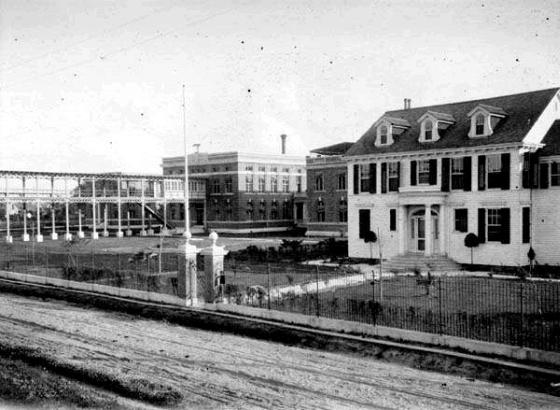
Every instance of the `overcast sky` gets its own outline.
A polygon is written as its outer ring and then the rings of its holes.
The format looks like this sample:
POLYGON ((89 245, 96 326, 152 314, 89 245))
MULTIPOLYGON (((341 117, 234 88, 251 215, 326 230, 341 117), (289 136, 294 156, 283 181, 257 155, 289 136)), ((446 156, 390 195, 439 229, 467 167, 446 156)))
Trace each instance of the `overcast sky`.
POLYGON ((385 0, 344 1, 338 0, 203 1, 165 0, 0 0, 0 169, 72 172, 128 172, 161 173, 161 157, 180 155, 184 153, 182 91, 185 86, 188 150, 193 152, 192 144, 200 143, 202 152, 232 151, 280 153, 279 134, 288 134, 288 154, 305 155, 312 149, 345 141, 356 141, 385 110, 402 108, 405 96, 416 106, 468 100, 560 86, 560 0, 491 0, 487 1, 385 0))

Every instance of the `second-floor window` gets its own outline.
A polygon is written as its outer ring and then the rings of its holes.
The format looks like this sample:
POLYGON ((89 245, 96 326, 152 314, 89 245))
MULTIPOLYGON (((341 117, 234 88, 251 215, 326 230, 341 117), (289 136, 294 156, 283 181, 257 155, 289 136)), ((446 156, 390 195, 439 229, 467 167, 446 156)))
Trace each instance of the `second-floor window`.
POLYGON ((324 176, 322 173, 315 175, 315 191, 324 191, 324 176))
POLYGON ((389 191, 391 192, 395 192, 399 190, 399 163, 397 162, 391 162, 389 163, 388 164, 388 183, 389 191))
POLYGON ((382 145, 386 145, 388 141, 388 127, 384 125, 380 126, 379 136, 380 140, 379 143, 382 145))
POLYGON ((271 176, 271 191, 275 193, 278 192, 278 181, 277 176, 273 175, 275 176, 271 176))
POLYGON ((217 194, 221 193, 220 192, 220 182, 218 179, 214 179, 213 181, 212 179, 212 193, 217 194))
POLYGON ((285 192, 289 192, 289 176, 287 175, 283 175, 282 178, 282 191, 285 192))
POLYGON ((418 183, 421 184, 429 184, 430 182, 430 161, 426 160, 421 160, 423 161, 418 161, 418 183))
POLYGON ((464 158, 451 158, 451 189, 464 189, 464 158))
POLYGON ((232 179, 231 177, 227 177, 225 181, 225 193, 232 193, 233 191, 233 184, 232 179))
POLYGON ((296 189, 298 193, 301 193, 302 191, 302 177, 301 175, 297 175, 296 178, 296 189))
POLYGON ((259 192, 264 192, 265 190, 265 176, 263 175, 259 175, 258 180, 258 188, 259 192))
POLYGON ((249 192, 253 192, 254 188, 253 183, 253 176, 252 174, 250 175, 246 175, 246 191, 249 192))
POLYGON ((370 188, 370 168, 369 164, 362 164, 364 165, 360 165, 359 169, 360 173, 360 192, 369 192, 370 188))
POLYGON ((502 184, 502 166, 501 155, 491 155, 487 157, 487 174, 488 188, 501 188, 502 184))
POLYGON ((339 174, 338 175, 338 190, 346 190, 346 173, 341 173, 339 174))

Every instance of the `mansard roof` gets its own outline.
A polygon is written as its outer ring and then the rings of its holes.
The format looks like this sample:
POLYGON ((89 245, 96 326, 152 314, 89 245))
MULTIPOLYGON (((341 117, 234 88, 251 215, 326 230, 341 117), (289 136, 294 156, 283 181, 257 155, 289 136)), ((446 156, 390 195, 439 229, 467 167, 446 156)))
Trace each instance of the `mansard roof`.
POLYGON ((309 152, 321 155, 342 155, 346 153, 346 151, 355 143, 349 142, 343 142, 337 144, 312 150, 309 152))
POLYGON ((555 88, 550 89, 470 101, 390 111, 386 112, 383 117, 399 118, 411 124, 410 128, 395 138, 393 144, 386 146, 378 146, 374 144, 376 136, 376 125, 378 121, 347 151, 346 156, 422 151, 427 151, 435 149, 445 149, 521 142, 546 107, 560 89, 555 88), (498 109, 508 115, 496 126, 491 136, 479 138, 469 138, 469 132, 471 124, 468 114, 477 107, 482 105, 498 109), (420 125, 417 121, 428 111, 451 115, 457 121, 447 129, 440 132, 441 139, 431 144, 419 143, 420 125))
POLYGON ((542 143, 546 145, 541 149, 541 155, 545 156, 560 155, 560 120, 556 120, 550 128, 544 138, 543 137, 542 143))

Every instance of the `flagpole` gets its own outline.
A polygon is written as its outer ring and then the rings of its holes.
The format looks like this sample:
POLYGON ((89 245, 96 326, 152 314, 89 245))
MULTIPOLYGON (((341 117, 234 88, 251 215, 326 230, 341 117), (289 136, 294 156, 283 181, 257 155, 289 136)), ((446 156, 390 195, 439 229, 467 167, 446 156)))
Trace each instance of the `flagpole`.
POLYGON ((188 238, 190 233, 189 218, 189 195, 188 172, 188 157, 187 146, 186 123, 186 113, 185 90, 185 86, 183 83, 182 90, 183 114, 183 128, 184 150, 184 196, 185 218, 185 231, 184 236, 188 238))

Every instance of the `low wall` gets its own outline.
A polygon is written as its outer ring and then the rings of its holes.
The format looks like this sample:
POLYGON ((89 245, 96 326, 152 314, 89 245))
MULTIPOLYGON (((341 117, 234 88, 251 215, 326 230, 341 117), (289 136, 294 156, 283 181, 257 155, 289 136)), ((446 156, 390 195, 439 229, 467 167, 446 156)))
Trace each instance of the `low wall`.
MULTIPOLYGON (((261 319, 308 327, 320 330, 341 333, 386 338, 394 341, 419 343, 432 346, 459 349, 479 355, 495 355, 525 361, 555 365, 560 365, 560 353, 539 350, 462 338, 359 323, 353 322, 257 308, 252 307, 221 303, 215 304, 199 303, 197 309, 216 312, 231 313, 261 319)), ((91 292, 120 297, 177 306, 186 307, 186 301, 178 297, 154 292, 149 292, 67 280, 13 272, 9 271, 0 271, 0 277, 32 284, 48 285, 91 292)), ((363 279, 365 275, 356 275, 363 279)))
POLYGON ((270 310, 230 304, 203 304, 198 306, 206 310, 228 313, 233 313, 262 319, 275 321, 340 333, 386 338, 394 341, 419 343, 432 346, 459 349, 478 355, 495 355, 525 361, 555 365, 560 365, 560 353, 520 347, 457 337, 420 332, 402 329, 371 325, 348 321, 270 310))
POLYGON ((179 306, 186 306, 186 301, 176 296, 153 292, 142 291, 84 282, 80 282, 29 274, 25 274, 9 271, 0 271, 0 277, 34 284, 48 285, 85 291, 127 298, 167 304, 179 306))

